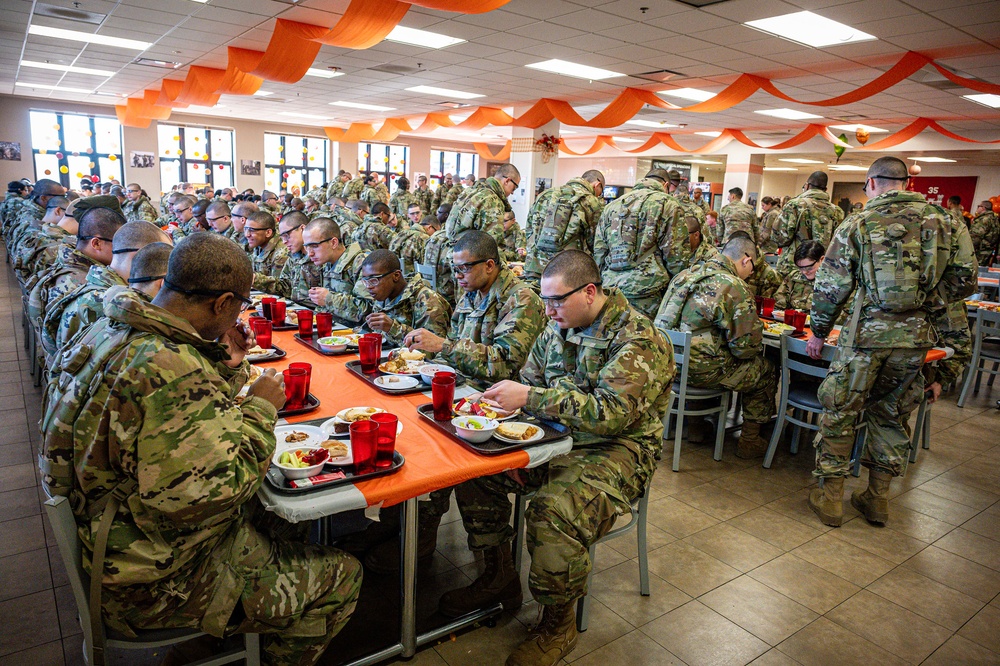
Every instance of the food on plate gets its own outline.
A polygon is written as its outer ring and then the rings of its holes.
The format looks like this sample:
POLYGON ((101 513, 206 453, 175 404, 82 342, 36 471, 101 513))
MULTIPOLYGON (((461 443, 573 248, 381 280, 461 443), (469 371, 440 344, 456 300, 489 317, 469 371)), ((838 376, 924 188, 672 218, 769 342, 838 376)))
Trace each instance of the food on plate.
POLYGON ((391 358, 378 366, 382 372, 399 374, 414 375, 419 374, 418 366, 412 366, 410 361, 400 357, 391 358))
POLYGON ((494 402, 485 400, 471 401, 465 398, 463 398, 456 402, 453 408, 455 413, 461 415, 470 415, 484 416, 493 419, 501 418, 506 418, 517 412, 510 412, 504 409, 498 404, 494 402))
POLYGON ((342 458, 347 456, 348 452, 347 444, 341 440, 329 439, 320 444, 321 447, 328 451, 331 459, 342 458))
POLYGON ((775 335, 780 335, 786 332, 790 332, 795 330, 793 326, 779 322, 771 322, 767 321, 763 323, 765 332, 775 335))
POLYGON ((421 361, 425 359, 425 355, 423 351, 415 350, 402 349, 398 351, 398 357, 407 361, 421 361))
POLYGON ((328 458, 330 454, 326 449, 321 448, 310 450, 303 450, 285 451, 279 456, 278 463, 282 466, 295 469, 309 467, 325 462, 328 458))
POLYGON ((290 443, 294 443, 301 442, 306 440, 310 437, 307 433, 299 431, 293 431, 286 434, 285 438, 285 442, 290 443))
POLYGON ((517 423, 513 424, 501 424, 495 433, 509 439, 524 441, 532 438, 539 432, 539 428, 529 424, 522 424, 517 423))
POLYGON ((367 420, 374 414, 384 412, 384 409, 373 407, 355 407, 344 410, 336 415, 337 420, 334 424, 334 434, 344 434, 349 433, 351 423, 359 421, 367 420))
POLYGON ((249 365, 249 375, 247 380, 245 384, 248 385, 253 384, 263 374, 263 370, 259 367, 254 365, 249 365))

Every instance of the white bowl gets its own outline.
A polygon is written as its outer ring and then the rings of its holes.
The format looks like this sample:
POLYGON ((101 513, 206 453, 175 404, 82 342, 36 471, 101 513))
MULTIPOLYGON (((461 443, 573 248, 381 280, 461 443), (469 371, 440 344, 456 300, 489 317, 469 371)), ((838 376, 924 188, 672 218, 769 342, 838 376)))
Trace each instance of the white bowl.
POLYGON ((455 369, 449 366, 441 364, 426 363, 420 367, 420 374, 424 383, 429 386, 432 384, 433 377, 436 372, 449 372, 456 373, 455 369))
POLYGON ((479 416, 461 416, 452 419, 451 424, 455 427, 457 436, 465 440, 474 443, 481 443, 490 439, 499 426, 499 422, 493 419, 479 416), (469 423, 477 423, 481 428, 471 428, 467 427, 469 423))
POLYGON ((319 338, 317 342, 323 351, 334 352, 342 352, 346 350, 348 343, 348 339, 343 337, 335 336, 319 338))
POLYGON ((329 452, 324 449, 322 449, 327 455, 322 462, 308 467, 294 468, 283 465, 278 461, 281 455, 287 452, 304 451, 311 452, 320 447, 298 447, 278 451, 273 455, 272 462, 287 479, 292 480, 296 480, 308 478, 316 475, 320 473, 329 457, 329 452))

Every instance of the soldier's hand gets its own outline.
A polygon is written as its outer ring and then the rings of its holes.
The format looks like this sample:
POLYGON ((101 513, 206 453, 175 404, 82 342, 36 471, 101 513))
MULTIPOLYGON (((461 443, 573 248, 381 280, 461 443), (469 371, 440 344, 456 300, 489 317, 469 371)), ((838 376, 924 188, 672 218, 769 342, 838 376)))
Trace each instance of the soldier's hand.
POLYGON ((367 326, 374 331, 380 331, 387 332, 391 328, 393 321, 389 316, 384 313, 374 313, 367 316, 366 321, 367 326))
POLYGON ((818 360, 821 358, 823 348, 825 344, 825 339, 812 335, 807 343, 806 350, 811 359, 818 360))
POLYGON ((230 359, 224 362, 228 367, 235 368, 239 366, 245 357, 247 351, 256 344, 254 336, 250 328, 241 321, 237 321, 235 325, 227 331, 219 338, 219 342, 226 346, 230 355, 230 359))
POLYGON ((321 287, 314 287, 309 289, 309 297, 312 302, 319 306, 325 306, 327 298, 329 294, 329 290, 321 287))
POLYGON ((493 385, 483 393, 483 399, 492 401, 498 404, 505 410, 511 412, 524 407, 526 405, 529 392, 531 387, 527 385, 522 384, 509 380, 504 380, 493 385))
POLYGON ((411 350, 420 350, 431 353, 439 353, 443 348, 444 339, 432 333, 425 329, 421 328, 410 332, 404 339, 404 346, 411 350))
POLYGON ((928 403, 932 404, 937 401, 939 397, 942 390, 942 387, 940 383, 935 381, 926 387, 925 392, 930 393, 927 397, 928 403))
POLYGON ((516 251, 517 255, 522 258, 526 257, 527 252, 526 248, 517 248, 516 251))
POLYGON ((275 408, 280 410, 284 405, 286 400, 284 386, 283 375, 276 372, 274 368, 267 368, 263 373, 248 389, 248 396, 260 397, 266 400, 275 406, 275 408))

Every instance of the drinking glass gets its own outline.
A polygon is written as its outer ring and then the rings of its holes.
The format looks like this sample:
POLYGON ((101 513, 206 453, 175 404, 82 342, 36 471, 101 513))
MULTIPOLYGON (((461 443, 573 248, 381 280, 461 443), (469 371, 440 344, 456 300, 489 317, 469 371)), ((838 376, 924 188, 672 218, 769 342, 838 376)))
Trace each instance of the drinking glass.
POLYGON ((438 421, 450 421, 452 418, 452 411, 454 400, 454 396, 456 381, 456 377, 454 373, 442 372, 437 372, 432 380, 432 401, 433 405, 434 419, 438 421))
POLYGON ((307 395, 306 389, 307 385, 307 376, 304 370, 298 369, 287 369, 283 371, 286 400, 285 409, 299 409, 303 407, 305 403, 307 395))
POLYGON ((395 448, 398 425, 398 416, 387 413, 378 413, 371 416, 370 420, 378 425, 377 439, 376 443, 377 447, 375 465, 379 468, 386 468, 392 465, 395 448))
POLYGON ((369 420, 353 422, 350 427, 350 438, 353 460, 353 464, 356 474, 367 474, 375 471, 377 444, 377 435, 379 428, 378 424, 369 420))
POLYGON ((312 338, 313 334, 313 311, 306 309, 299 309, 296 313, 299 329, 299 336, 303 338, 312 338))
POLYGON ((380 334, 365 334, 358 339, 360 362, 362 372, 369 373, 373 373, 377 371, 381 355, 381 346, 382 338, 380 334))
POLYGON ((251 323, 256 340, 256 344, 262 348, 267 349, 271 348, 272 344, 272 323, 266 319, 260 318, 256 318, 251 323))
POLYGON ((332 313, 320 312, 315 313, 315 322, 317 334, 319 338, 329 337, 332 332, 333 317, 332 313))

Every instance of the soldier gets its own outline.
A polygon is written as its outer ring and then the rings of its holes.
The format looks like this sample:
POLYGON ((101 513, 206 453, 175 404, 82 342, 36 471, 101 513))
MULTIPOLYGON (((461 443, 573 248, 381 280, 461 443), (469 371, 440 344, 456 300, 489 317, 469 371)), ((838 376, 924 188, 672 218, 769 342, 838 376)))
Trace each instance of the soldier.
POLYGON ((958 221, 965 223, 965 213, 961 204, 961 197, 957 195, 953 195, 948 198, 948 206, 946 210, 958 221))
POLYGON ((274 193, 268 190, 263 190, 261 196, 261 200, 258 206, 260 211, 267 212, 273 216, 271 217, 276 217, 280 215, 280 202, 278 196, 274 193))
POLYGON ((205 219, 212 231, 226 237, 231 237, 233 227, 232 218, 232 214, 228 203, 220 199, 216 199, 210 203, 205 213, 205 219))
POLYGON ((338 173, 338 177, 328 186, 326 193, 326 198, 329 199, 333 197, 346 197, 345 190, 346 184, 352 180, 352 174, 342 170, 338 173))
POLYGON ((405 336, 414 329, 423 329, 442 337, 448 334, 451 309, 446 300, 430 288, 418 274, 408 279, 403 276, 399 259, 389 250, 378 249, 368 254, 362 265, 361 281, 374 299, 373 312, 366 317, 365 326, 366 330, 383 333, 387 343, 397 346, 401 345, 405 336))
POLYGON ((378 249, 388 249, 395 235, 393 231, 388 225, 392 212, 387 204, 377 201, 371 209, 371 213, 365 216, 363 221, 354 232, 353 240, 358 243, 363 251, 368 252, 378 249))
POLYGON ((454 204, 465 190, 471 188, 476 184, 476 180, 474 176, 470 174, 453 185, 449 190, 446 196, 441 202, 454 204))
POLYGON ((632 307, 619 290, 601 288, 601 276, 590 254, 570 249, 553 257, 542 276, 541 295, 550 321, 532 347, 519 381, 502 380, 483 394, 507 410, 523 409, 527 414, 559 422, 572 429, 573 450, 535 468, 475 479, 458 486, 457 497, 470 548, 484 552, 486 571, 469 586, 444 593, 439 603, 439 612, 453 618, 498 602, 511 609, 520 604, 522 596, 519 572, 513 568, 511 553, 511 504, 507 493, 535 492, 525 517, 531 565, 528 577, 529 591, 543 609, 541 622, 507 659, 508 666, 553 666, 574 649, 577 641, 575 603, 587 593, 587 580, 592 565, 588 551, 648 488, 662 445, 662 418, 667 409, 675 367, 671 347, 648 319, 632 307))
POLYGON ((526 237, 524 231, 516 221, 516 217, 513 211, 504 212, 503 223, 503 232, 504 244, 502 250, 502 258, 508 262, 516 262, 521 261, 525 258, 526 252, 526 237))
POLYGON ((744 193, 741 188, 735 187, 729 190, 729 203, 722 208, 717 220, 716 231, 717 245, 721 247, 727 243, 732 234, 738 231, 744 232, 756 244, 758 240, 755 235, 755 229, 757 225, 757 218, 754 209, 741 200, 744 193))
POLYGON ((316 199, 308 196, 302 199, 303 205, 302 211, 306 214, 309 219, 316 217, 323 214, 320 204, 316 199))
POLYGON ((244 228, 244 233, 249 247, 251 260, 255 274, 261 274, 271 277, 278 277, 288 257, 287 251, 277 236, 275 220, 268 212, 262 210, 250 215, 244 228))
POLYGON ((172 206, 173 213, 177 222, 177 226, 173 228, 172 237, 175 243, 192 234, 199 230, 198 224, 193 212, 193 207, 197 203, 197 199, 192 196, 185 195, 176 198, 172 206))
POLYGON ((753 271, 757 255, 756 244, 745 233, 733 233, 719 255, 678 275, 671 283, 663 299, 655 321, 659 330, 692 331, 692 340, 687 359, 690 386, 742 392, 744 421, 736 453, 741 459, 763 456, 768 442, 760 436, 760 428, 774 416, 777 384, 774 364, 763 353, 763 327, 757 315, 754 299, 744 281, 753 271))
POLYGON ((844 220, 844 211, 831 202, 830 196, 826 193, 828 179, 827 174, 821 171, 816 171, 811 174, 803 186, 803 193, 792 198, 781 210, 779 220, 770 237, 779 247, 785 248, 780 256, 777 268, 778 272, 784 274, 794 271, 793 259, 797 245, 805 240, 811 239, 819 241, 824 247, 828 247, 835 228, 844 220))
POLYGON ((173 211, 173 207, 177 200, 183 196, 179 191, 172 191, 161 198, 160 205, 161 212, 156 224, 169 233, 169 227, 178 225, 178 221, 173 211))
POLYGON ((979 266, 990 266, 994 254, 1000 244, 1000 221, 993 209, 993 203, 989 200, 984 200, 979 205, 969 228, 971 239, 979 266))
POLYGON ((43 259, 43 266, 47 268, 54 260, 59 245, 75 245, 76 239, 69 234, 61 224, 65 217, 66 210, 70 205, 67 197, 53 196, 48 199, 45 214, 39 222, 37 231, 30 233, 24 233, 15 253, 7 253, 20 284, 25 285, 38 273, 38 260, 47 255, 48 259, 43 259), (42 249, 51 245, 51 250, 43 253, 42 249))
POLYGON ((292 212, 283 216, 278 226, 278 235, 285 247, 287 258, 278 275, 274 276, 261 273, 254 273, 254 288, 267 293, 273 294, 299 302, 306 302, 309 297, 309 290, 322 284, 321 270, 310 259, 303 248, 303 231, 309 220, 304 213, 292 212))
POLYGON ((753 270, 749 276, 745 278, 745 282, 750 291, 752 296, 764 298, 774 298, 782 283, 782 276, 769 265, 762 253, 758 253, 756 260, 755 259, 753 270))
POLYGON ((118 185, 111 186, 110 194, 116 198, 118 202, 120 207, 124 208, 124 207, 128 200, 125 188, 118 185))
POLYGON ((40 228, 40 222, 45 215, 48 201, 52 196, 64 197, 67 189, 53 180, 42 179, 36 182, 29 199, 23 201, 17 211, 17 216, 13 223, 8 227, 7 235, 4 239, 9 252, 18 253, 23 234, 33 233, 29 230, 40 228))
POLYGON ((125 223, 113 236, 111 261, 109 265, 99 264, 90 267, 84 283, 55 301, 50 301, 46 309, 43 328, 47 333, 55 330, 53 353, 66 347, 79 332, 104 316, 103 299, 106 291, 115 285, 125 286, 130 275, 132 261, 138 251, 152 243, 170 243, 170 237, 153 224, 141 220, 125 223))
POLYGON ((0 205, 0 223, 2 223, 3 236, 6 237, 9 225, 13 223, 16 213, 20 206, 27 198, 28 187, 23 181, 10 181, 8 187, 4 200, 0 205))
POLYGON ((539 285, 542 272, 552 256, 565 249, 576 249, 592 254, 594 250, 594 235, 604 207, 602 196, 605 183, 604 175, 599 170, 588 170, 578 178, 571 179, 562 188, 550 188, 539 195, 528 214, 524 279, 535 287, 539 285))
MULTIPOLYGON (((480 231, 469 231, 455 245, 452 260, 464 297, 452 316, 450 331, 445 335, 423 328, 410 332, 402 343, 411 349, 417 349, 433 354, 468 377, 486 385, 500 379, 515 378, 526 359, 532 344, 545 325, 541 302, 535 292, 500 262, 498 247, 492 237, 480 231)), ((449 507, 452 488, 431 492, 429 501, 421 502, 419 510, 418 558, 428 559, 434 552, 439 523, 449 507)), ((388 573, 398 569, 398 539, 376 546, 364 562, 372 571, 388 573)))
POLYGON ((703 236, 702 231, 703 227, 696 218, 689 216, 684 219, 687 226, 690 244, 692 252, 690 267, 702 264, 709 260, 717 257, 719 253, 710 240, 703 236))
POLYGON ((428 178, 424 175, 419 175, 417 182, 417 187, 413 194, 416 200, 419 204, 423 215, 431 215, 434 210, 434 193, 428 188, 428 178))
POLYGON ((233 208, 231 214, 232 225, 227 234, 228 237, 242 247, 245 251, 249 252, 249 246, 247 238, 244 231, 248 217, 259 210, 256 204, 248 201, 237 203, 233 208))
POLYGON ((65 382, 50 384, 42 435, 46 451, 67 452, 67 459, 45 471, 45 485, 58 494, 72 494, 87 569, 102 580, 103 621, 122 634, 149 628, 196 628, 218 637, 234 633, 262 633, 266 663, 314 664, 353 611, 361 583, 361 567, 352 557, 336 550, 277 538, 256 498, 275 449, 276 410, 285 403, 281 380, 268 368, 239 406, 232 401, 249 374, 243 357, 254 340, 238 322, 239 313, 250 304, 251 266, 245 252, 214 234, 196 234, 182 242, 171 255, 164 288, 150 304, 132 290, 117 291, 105 305, 107 317, 83 335, 80 344, 93 351, 82 364, 79 353, 69 352, 56 363, 65 382), (126 423, 128 427, 108 427, 108 423, 126 423), (98 521, 105 510, 112 519, 98 521))
POLYGON ((825 248, 820 242, 810 239, 799 244, 795 252, 794 263, 797 270, 784 276, 781 285, 775 293, 775 307, 782 310, 791 308, 807 312, 811 310, 813 289, 817 271, 825 258, 825 248))
POLYGON ((128 280, 128 286, 147 300, 152 301, 161 289, 166 275, 169 257, 173 247, 170 243, 156 242, 148 245, 137 252, 133 258, 128 280))
POLYGON ((158 218, 157 212, 147 197, 143 195, 141 187, 135 183, 129 183, 126 188, 126 193, 128 201, 123 206, 123 212, 128 221, 141 220, 155 224, 158 218))
POLYGON ((869 166, 864 187, 869 198, 862 213, 855 214, 838 227, 816 277, 811 314, 812 336, 806 346, 811 357, 819 358, 827 335, 848 301, 852 300, 847 323, 838 340, 836 357, 817 394, 824 408, 817 440, 817 467, 813 474, 824 480, 824 488, 811 491, 808 503, 824 524, 839 527, 843 518, 842 498, 855 432, 862 410, 868 430, 861 463, 869 468, 869 488, 853 494, 850 502, 870 522, 881 524, 888 520, 888 492, 892 478, 905 473, 909 444, 900 416, 911 411, 924 387, 920 373, 926 352, 937 340, 928 315, 928 307, 959 301, 976 290, 976 263, 969 237, 953 232, 953 218, 918 193, 905 191, 909 178, 906 163, 894 157, 882 157, 869 166))
POLYGON ((449 191, 453 188, 452 174, 446 173, 443 177, 441 183, 435 192, 434 207, 437 208, 449 202, 447 201, 449 191))
POLYGON ((444 204, 437 209, 437 218, 441 226, 428 239, 424 247, 423 264, 434 267, 436 279, 436 289, 452 306, 456 306, 456 292, 454 279, 451 266, 451 243, 444 225, 452 209, 451 204, 444 204))
POLYGON ((692 200, 694 204, 701 208, 703 212, 706 216, 712 208, 709 204, 703 197, 703 191, 699 188, 695 188, 692 193, 693 196, 692 200))
POLYGON ((781 210, 778 204, 780 202, 769 196, 764 196, 761 201, 762 212, 759 219, 759 223, 756 232, 756 236, 760 244, 761 253, 769 254, 773 254, 777 252, 778 246, 772 238, 772 235, 778 223, 781 210))
POLYGON ((686 216, 692 216, 696 217, 700 225, 704 227, 706 223, 706 216, 703 208, 694 203, 689 193, 689 181, 681 179, 675 183, 671 182, 671 193, 677 200, 682 210, 686 216))
MULTIPOLYGON (((420 220, 419 218, 412 223, 409 228, 396 234, 390 243, 389 250, 397 256, 402 264, 403 276, 408 277, 415 274, 415 263, 423 263, 426 245, 431 235, 441 227, 436 217, 428 216, 420 220)), ((411 220, 421 212, 420 204, 413 202, 410 206, 411 220)))
POLYGON ((410 205, 414 203, 418 203, 414 195, 409 192, 410 181, 404 177, 400 177, 395 180, 397 188, 390 198, 388 205, 395 216, 400 219, 405 219, 410 205))
POLYGON ((308 223, 303 232, 303 245, 311 261, 322 268, 322 286, 309 288, 309 299, 318 306, 318 310, 331 313, 343 322, 353 325, 361 324, 371 311, 373 304, 372 297, 361 281, 361 267, 366 256, 357 243, 352 243, 346 247, 341 243, 340 229, 336 222, 327 218, 318 218, 308 223))
POLYGON ((348 246, 355 241, 355 236, 363 221, 364 216, 368 213, 369 209, 367 202, 360 199, 353 199, 346 202, 346 205, 336 210, 333 218, 339 225, 344 243, 348 246))
POLYGON ((358 198, 366 202, 369 208, 373 208, 376 203, 382 202, 380 192, 375 188, 378 184, 378 174, 371 172, 365 176, 363 189, 359 194, 358 198))
POLYGON ((507 198, 519 187, 520 175, 516 167, 511 164, 504 164, 498 168, 494 177, 488 178, 485 186, 465 189, 455 200, 445 226, 450 242, 455 243, 463 232, 474 229, 488 232, 501 247, 503 243, 503 214, 511 209, 507 198))
POLYGON ((348 180, 344 185, 341 191, 341 196, 347 201, 358 199, 365 186, 366 177, 363 173, 358 176, 348 180))
POLYGON ((662 169, 653 169, 627 194, 615 200, 605 207, 596 230, 594 244, 594 258, 601 271, 604 286, 621 290, 631 305, 650 318, 654 317, 667 285, 672 277, 687 267, 691 257, 691 248, 681 209, 674 198, 665 193, 664 185, 669 175, 662 169))
POLYGON ((401 227, 397 228, 397 232, 403 231, 413 226, 419 226, 424 215, 421 207, 418 202, 415 201, 410 203, 407 209, 405 218, 406 222, 401 227))

